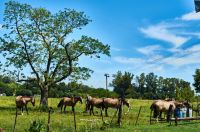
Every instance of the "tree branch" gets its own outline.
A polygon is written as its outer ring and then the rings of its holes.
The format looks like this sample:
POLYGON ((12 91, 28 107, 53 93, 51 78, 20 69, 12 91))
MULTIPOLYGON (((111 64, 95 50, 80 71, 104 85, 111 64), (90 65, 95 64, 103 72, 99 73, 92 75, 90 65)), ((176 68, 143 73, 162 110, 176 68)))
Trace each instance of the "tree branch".
POLYGON ((16 81, 18 82, 33 82, 38 80, 35 78, 31 78, 33 79, 20 79, 16 81))
MULTIPOLYGON (((54 81, 53 80, 53 84, 57 83, 65 79, 71 74, 73 70, 72 69, 72 61, 73 61, 70 56, 68 52, 68 46, 70 45, 67 45, 63 48, 65 48, 65 52, 67 56, 68 60, 69 68, 67 73, 60 78, 54 81)), ((53 77, 53 79, 54 79, 54 78, 53 77)))
POLYGON ((34 21, 36 25, 36 29, 37 28, 39 32, 38 33, 42 38, 43 42, 45 43, 48 50, 48 58, 45 74, 44 73, 45 82, 49 81, 48 80, 48 76, 50 68, 52 57, 51 49, 50 46, 51 48, 50 43, 49 44, 46 40, 46 38, 43 34, 37 21, 35 19, 32 21, 34 21))
POLYGON ((27 50, 27 45, 21 34, 19 30, 17 18, 16 19, 16 23, 15 24, 17 32, 21 40, 24 45, 25 55, 26 53, 27 59, 27 60, 30 66, 37 78, 38 83, 40 80, 39 75, 35 69, 30 58, 29 54, 27 50))

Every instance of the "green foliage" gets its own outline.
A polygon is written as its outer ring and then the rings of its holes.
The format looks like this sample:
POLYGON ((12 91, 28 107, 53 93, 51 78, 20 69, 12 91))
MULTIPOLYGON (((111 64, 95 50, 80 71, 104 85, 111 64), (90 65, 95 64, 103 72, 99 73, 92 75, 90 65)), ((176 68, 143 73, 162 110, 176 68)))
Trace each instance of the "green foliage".
POLYGON ((4 93, 8 96, 12 96, 13 94, 12 88, 11 90, 7 85, 2 82, 0 82, 0 92, 1 94, 4 93))
POLYGON ((25 96, 33 96, 33 94, 31 90, 25 89, 21 89, 23 90, 20 90, 16 92, 16 96, 20 96, 18 95, 25 96))
POLYGON ((30 129, 29 127, 28 132, 39 132, 44 131, 45 124, 44 121, 38 120, 34 120, 30 125, 30 129))
POLYGON ((42 105, 47 105, 46 99, 47 101, 48 95, 49 87, 53 88, 52 86, 57 83, 62 81, 68 78, 72 80, 83 79, 88 79, 93 71, 86 67, 80 67, 79 63, 79 59, 81 56, 85 56, 93 58, 99 58, 102 54, 110 56, 110 46, 104 44, 97 39, 92 38, 87 36, 80 36, 80 40, 67 40, 68 35, 72 33, 77 30, 81 29, 88 24, 91 20, 86 16, 84 12, 78 12, 74 10, 70 9, 65 9, 54 14, 44 8, 34 8, 30 5, 26 4, 22 4, 15 1, 9 1, 5 3, 4 18, 4 23, 2 27, 7 31, 0 39, 0 51, 6 59, 4 66, 6 67, 13 66, 17 69, 10 71, 14 74, 22 81, 33 81, 37 83, 40 89, 41 93, 41 99, 44 104, 42 105), (31 74, 32 78, 25 77, 22 72, 20 75, 16 71, 24 72, 22 71, 28 67, 32 70, 31 74))
POLYGON ((128 72, 126 72, 123 74, 119 71, 118 70, 117 74, 113 75, 114 78, 111 85, 112 85, 114 89, 112 90, 121 96, 122 97, 124 97, 127 92, 125 92, 129 89, 130 91, 134 90, 133 87, 132 82, 134 75, 128 72))
POLYGON ((193 74, 194 80, 193 86, 195 87, 196 92, 198 92, 199 94, 200 90, 200 69, 196 69, 194 76, 193 74))
POLYGON ((16 90, 18 89, 18 85, 12 77, 7 75, 6 76, 4 75, 0 75, 0 93, 4 93, 8 96, 13 96, 11 95, 15 94, 16 90))
POLYGON ((130 73, 125 72, 124 76, 121 72, 117 72, 112 82, 112 86, 114 87, 114 90, 112 90, 120 95, 124 92, 126 97, 129 98, 134 98, 153 99, 157 99, 174 98, 180 100, 193 100, 194 96, 194 92, 195 91, 191 90, 190 83, 178 78, 167 78, 159 77, 153 73, 150 73, 146 75, 143 73, 138 76, 135 77, 130 73))

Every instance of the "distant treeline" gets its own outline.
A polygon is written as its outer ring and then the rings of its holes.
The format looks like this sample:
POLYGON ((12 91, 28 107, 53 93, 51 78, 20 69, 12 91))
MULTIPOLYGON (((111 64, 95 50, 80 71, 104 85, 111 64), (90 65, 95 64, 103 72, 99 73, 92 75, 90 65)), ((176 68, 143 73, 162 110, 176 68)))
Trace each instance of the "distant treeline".
MULTIPOLYGON (((118 95, 114 92, 106 90, 103 88, 93 88, 86 85, 75 83, 77 82, 71 82, 67 84, 63 82, 58 84, 57 84, 52 87, 49 92, 49 97, 55 97, 74 96, 86 96, 86 94, 88 94, 94 97, 118 97, 118 95)), ((4 93, 8 96, 19 95, 25 95, 29 96, 34 95, 41 95, 40 90, 36 83, 32 82, 27 82, 22 84, 16 83, 16 81, 12 78, 8 76, 6 76, 0 75, 0 94, 4 93)))
MULTIPOLYGON (((103 88, 92 88, 92 87, 74 82, 71 82, 67 84, 63 82, 55 85, 49 89, 49 97, 58 97, 78 95, 81 96, 86 96, 86 94, 96 97, 119 97, 123 96, 129 98, 152 99, 162 99, 169 98, 193 100, 194 96, 194 91, 190 88, 190 83, 181 79, 175 78, 164 78, 160 76, 155 75, 154 73, 150 73, 146 75, 143 73, 138 76, 135 76, 131 73, 127 72, 123 73, 119 71, 113 76, 114 78, 110 84, 113 88, 113 91, 108 91, 103 88)), ((0 93, 4 93, 8 96, 17 95, 40 95, 40 90, 36 83, 33 82, 17 83, 12 77, 0 75, 0 93)))
POLYGON ((181 79, 175 78, 166 78, 159 76, 155 75, 154 73, 150 73, 146 75, 143 73, 138 76, 134 76, 133 74, 129 72, 125 72, 124 74, 119 71, 113 76, 114 78, 111 84, 114 87, 114 91, 120 95, 123 96, 131 98, 153 99, 159 99, 172 98, 182 100, 188 99, 186 100, 192 100, 194 97, 194 92, 191 88, 190 83, 181 79))

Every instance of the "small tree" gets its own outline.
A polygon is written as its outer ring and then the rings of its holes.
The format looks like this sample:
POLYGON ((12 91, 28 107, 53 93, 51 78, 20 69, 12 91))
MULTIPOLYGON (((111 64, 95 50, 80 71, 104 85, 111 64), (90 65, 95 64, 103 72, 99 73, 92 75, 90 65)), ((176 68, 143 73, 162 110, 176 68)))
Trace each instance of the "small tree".
POLYGON ((0 38, 0 50, 3 55, 7 61, 5 64, 7 66, 13 66, 21 71, 21 72, 28 67, 31 69, 31 78, 20 78, 19 81, 35 81, 40 88, 41 92, 41 98, 40 103, 44 106, 48 106, 48 92, 50 87, 55 84, 64 80, 69 77, 80 79, 87 79, 92 71, 88 68, 79 66, 78 64, 80 56, 86 56, 100 58, 101 53, 110 56, 110 47, 91 37, 83 36, 78 40, 71 40, 67 39, 68 35, 75 30, 80 29, 91 21, 83 12, 78 12, 74 10, 65 9, 54 14, 47 10, 43 8, 34 8, 29 5, 25 4, 21 4, 14 1, 10 1, 5 4, 4 20, 5 24, 3 26, 4 29, 6 29, 6 34, 0 38))
POLYGON ((199 93, 200 91, 200 69, 196 69, 195 74, 194 76, 193 74, 194 80, 193 86, 194 86, 197 93, 199 93))

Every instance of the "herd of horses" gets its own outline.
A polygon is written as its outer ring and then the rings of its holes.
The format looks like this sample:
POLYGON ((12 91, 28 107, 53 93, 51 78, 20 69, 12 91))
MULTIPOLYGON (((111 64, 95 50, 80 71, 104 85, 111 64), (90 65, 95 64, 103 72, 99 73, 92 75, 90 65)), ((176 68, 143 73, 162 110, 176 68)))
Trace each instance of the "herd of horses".
MULTIPOLYGON (((102 110, 105 110, 105 116, 109 116, 108 115, 107 111, 109 107, 111 108, 115 108, 118 110, 119 108, 122 104, 127 106, 128 108, 128 113, 130 109, 130 104, 128 101, 128 100, 121 98, 97 98, 87 95, 86 99, 85 100, 85 112, 89 112, 89 113, 94 115, 94 107, 98 108, 102 110)), ((162 116, 162 113, 166 113, 164 114, 167 115, 167 111, 168 113, 171 106, 171 111, 174 112, 176 108, 186 107, 190 107, 190 104, 186 101, 181 102, 173 100, 156 100, 155 102, 154 100, 150 107, 151 111, 151 114, 153 111, 153 117, 158 119, 160 118, 161 120, 162 116)), ((57 107, 61 109, 61 114, 64 106, 64 112, 66 112, 66 108, 67 106, 71 106, 73 111, 73 109, 78 101, 79 101, 82 105, 83 101, 82 97, 78 97, 74 96, 75 97, 65 97, 61 98, 60 102, 58 103, 57 107)), ((35 103, 35 101, 34 97, 22 96, 17 96, 16 99, 16 108, 21 110, 22 116, 23 114, 23 109, 25 108, 27 113, 28 115, 28 112, 27 105, 30 101, 34 107, 35 103)))
POLYGON ((174 111, 178 108, 182 108, 184 107, 191 108, 191 104, 187 101, 176 101, 172 99, 166 99, 164 100, 157 100, 152 103, 150 107, 151 110, 151 114, 153 111, 153 117, 157 119, 158 122, 158 119, 162 119, 162 113, 166 114, 165 115, 164 119, 165 118, 167 118, 168 121, 170 117, 165 117, 169 115, 172 116, 169 114, 174 113, 174 111), (171 106, 171 110, 170 108, 171 106))
MULTIPOLYGON (((129 112, 130 106, 128 100, 119 98, 95 98, 88 95, 87 96, 85 100, 85 112, 89 112, 89 113, 94 115, 94 110, 93 112, 94 107, 98 108, 102 110, 105 110, 105 115, 108 116, 107 110, 109 107, 112 108, 116 108, 118 110, 120 106, 121 105, 123 104, 127 106, 129 112)), ((82 97, 73 96, 75 97, 65 97, 61 98, 60 102, 58 103, 57 107, 61 109, 61 114, 64 106, 64 112, 66 112, 66 108, 67 106, 71 106, 73 111, 73 109, 78 101, 79 101, 82 105, 83 101, 82 97)), ((16 99, 16 108, 21 110, 22 116, 23 114, 23 109, 25 108, 27 113, 28 115, 28 112, 27 105, 30 101, 34 107, 35 103, 35 101, 34 97, 22 96, 17 96, 16 99)))

